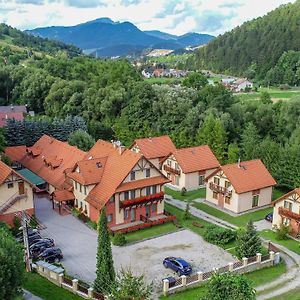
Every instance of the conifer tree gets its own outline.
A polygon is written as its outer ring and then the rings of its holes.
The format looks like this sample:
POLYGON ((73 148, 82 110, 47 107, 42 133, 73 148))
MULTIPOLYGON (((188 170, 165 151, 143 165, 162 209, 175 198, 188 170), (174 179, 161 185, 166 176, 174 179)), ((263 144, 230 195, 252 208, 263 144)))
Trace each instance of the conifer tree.
POLYGON ((241 146, 243 151, 243 160, 250 160, 256 158, 257 152, 257 145, 259 142, 259 137, 257 129, 254 124, 250 122, 243 131, 242 136, 241 146))
POLYGON ((246 229, 240 229, 238 233, 237 240, 237 242, 236 253, 239 258, 256 256, 256 254, 261 252, 262 247, 262 243, 257 231, 256 230, 252 221, 253 220, 250 220, 247 225, 246 229))
POLYGON ((94 288, 99 292, 106 294, 110 292, 115 282, 115 272, 113 262, 111 245, 110 238, 107 226, 107 216, 106 218, 105 208, 103 208, 98 222, 98 244, 97 255, 96 274, 96 278, 94 282, 94 288))

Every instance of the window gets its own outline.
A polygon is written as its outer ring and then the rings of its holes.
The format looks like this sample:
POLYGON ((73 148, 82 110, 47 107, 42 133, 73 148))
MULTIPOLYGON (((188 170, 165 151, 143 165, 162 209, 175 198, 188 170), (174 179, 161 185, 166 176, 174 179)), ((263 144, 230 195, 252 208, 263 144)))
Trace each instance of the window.
POLYGON ((204 175, 199 175, 198 180, 198 182, 199 186, 203 186, 205 182, 204 179, 205 179, 204 175))
POLYGON ((81 202, 80 202, 80 207, 81 211, 83 207, 83 203, 81 202))
POLYGON ((283 221, 283 225, 288 226, 290 225, 290 219, 286 218, 284 218, 283 221))
POLYGON ((124 219, 128 219, 129 217, 129 211, 130 210, 126 209, 124 211, 124 219))
POLYGON ((84 188, 84 194, 87 195, 87 189, 85 185, 84 188))
POLYGON ((175 185, 179 186, 179 176, 175 176, 175 185))
POLYGON ((175 169, 178 170, 179 170, 179 167, 178 163, 175 163, 175 169))
POLYGON ((231 197, 229 196, 225 196, 225 203, 230 205, 231 199, 231 197))
POLYGON ((157 205, 158 204, 154 203, 152 205, 152 212, 156 212, 157 210, 157 205))
POLYGON ((169 158, 167 161, 167 165, 171 167, 171 160, 169 158))
POLYGON ((214 184, 219 185, 220 185, 220 178, 216 177, 214 177, 214 184))
POLYGON ((9 189, 14 187, 14 186, 13 182, 8 182, 7 185, 8 190, 9 189))
POLYGON ((214 191, 213 193, 213 197, 214 199, 218 199, 218 193, 214 191))
POLYGON ((152 187, 152 194, 156 194, 157 192, 157 186, 155 185, 153 186, 152 187))
POLYGON ((75 199, 75 207, 78 207, 78 199, 75 199))
POLYGON ((129 191, 125 191, 124 194, 124 199, 127 200, 129 199, 129 191))
POLYGON ((107 217, 107 221, 108 223, 112 222, 113 219, 113 215, 111 214, 110 213, 107 217))
POLYGON ((111 203, 114 203, 115 199, 115 195, 114 195, 110 198, 109 202, 111 203))
POLYGON ((252 207, 257 207, 258 205, 259 199, 259 195, 254 195, 252 199, 252 207))
POLYGON ((135 180, 135 171, 132 171, 130 174, 130 179, 131 181, 135 180))
POLYGON ((147 196, 151 194, 151 187, 149 186, 147 187, 146 188, 146 194, 147 196))
POLYGON ((287 210, 292 211, 292 206, 293 204, 292 203, 288 201, 284 201, 284 208, 289 209, 287 210))
POLYGON ((225 188, 229 188, 231 185, 232 184, 228 181, 225 181, 225 188))
POLYGON ((84 212, 87 213, 87 205, 85 205, 85 209, 84 212))
POLYGON ((131 199, 135 199, 136 198, 135 194, 136 196, 135 190, 131 190, 131 199))
POLYGON ((167 177, 169 180, 171 176, 170 173, 167 173, 167 177))
POLYGON ((146 169, 146 176, 147 178, 150 177, 150 169, 146 169))
POLYGON ((82 192, 82 185, 80 183, 80 192, 82 192))
POLYGON ((77 191, 78 187, 78 183, 75 181, 74 180, 75 184, 75 188, 77 191))

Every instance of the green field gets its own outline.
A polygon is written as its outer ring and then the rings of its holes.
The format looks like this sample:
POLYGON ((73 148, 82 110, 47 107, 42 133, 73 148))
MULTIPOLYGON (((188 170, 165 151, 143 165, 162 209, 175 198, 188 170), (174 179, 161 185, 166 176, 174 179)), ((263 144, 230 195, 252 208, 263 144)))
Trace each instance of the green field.
POLYGON ((300 289, 295 289, 290 291, 289 292, 276 297, 274 297, 268 300, 300 300, 300 289))
MULTIPOLYGON (((252 282, 254 287, 265 284, 271 282, 286 272, 286 266, 283 262, 273 267, 266 268, 249 273, 244 275, 252 282)), ((205 295, 206 289, 205 285, 199 287, 185 290, 185 291, 170 295, 166 297, 162 296, 159 298, 161 299, 182 300, 180 299, 189 300, 195 300, 200 299, 200 297, 205 295)), ((284 299, 289 299, 288 297, 284 299)))
POLYGON ((284 240, 277 240, 276 237, 276 233, 271 230, 264 230, 260 232, 261 237, 272 241, 279 244, 300 255, 300 242, 294 240, 289 238, 290 239, 284 240))
POLYGON ((139 241, 145 239, 151 238, 157 236, 177 231, 178 229, 174 224, 170 222, 171 223, 166 223, 161 225, 157 225, 153 227, 142 229, 134 232, 128 233, 125 236, 127 242, 129 243, 139 241))
POLYGON ((149 78, 145 78, 144 80, 151 84, 177 84, 182 82, 184 78, 172 78, 158 77, 156 78, 153 77, 149 78))
POLYGON ((205 198, 206 196, 206 188, 203 188, 187 192, 186 193, 184 196, 182 196, 180 191, 176 191, 171 189, 167 187, 165 187, 165 193, 171 196, 175 199, 186 201, 190 201, 199 198, 205 198))

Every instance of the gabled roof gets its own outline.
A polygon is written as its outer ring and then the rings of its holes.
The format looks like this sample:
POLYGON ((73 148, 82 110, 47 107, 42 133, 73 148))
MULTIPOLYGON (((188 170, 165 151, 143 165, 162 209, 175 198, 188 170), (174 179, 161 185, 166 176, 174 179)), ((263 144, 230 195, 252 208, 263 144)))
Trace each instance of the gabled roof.
POLYGON ((1 161, 0 162, 0 184, 2 184, 6 179, 13 171, 11 168, 1 161))
POLYGON ((276 203, 281 201, 293 195, 293 194, 297 194, 299 197, 300 199, 300 188, 297 188, 293 190, 284 195, 272 202, 272 205, 275 205, 276 203))
POLYGON ((154 137, 148 138, 136 139, 130 148, 131 150, 134 146, 138 146, 138 147, 143 155, 148 159, 161 158, 166 156, 171 152, 176 149, 176 148, 169 136, 165 135, 165 136, 154 137))
POLYGON ((14 119, 20 121, 21 121, 25 118, 24 117, 22 112, 5 112, 7 113, 0 112, 0 127, 2 127, 6 126, 8 118, 9 119, 14 119))
POLYGON ((222 166, 217 170, 207 177, 208 180, 210 178, 220 171, 223 171, 226 176, 231 183, 235 190, 238 194, 260 189, 273 186, 277 183, 276 182, 267 169, 261 160, 257 159, 257 160, 244 161, 239 164, 238 163, 230 164, 222 166))
POLYGON ((70 146, 68 143, 62 142, 46 135, 44 135, 31 147, 26 148, 22 147, 10 147, 6 148, 5 152, 7 156, 14 160, 18 156, 18 160, 22 165, 30 170, 58 189, 62 187, 65 181, 65 171, 70 168, 73 168, 76 163, 85 157, 86 153, 73 146, 70 146))
POLYGON ((12 112, 21 113, 27 113, 27 109, 25 105, 15 105, 11 104, 13 105, 4 106, 0 106, 0 113, 8 113, 12 112))
POLYGON ((178 149, 172 152, 167 156, 173 155, 183 172, 184 173, 189 173, 206 170, 217 168, 221 165, 207 144, 202 146, 193 147, 178 149))

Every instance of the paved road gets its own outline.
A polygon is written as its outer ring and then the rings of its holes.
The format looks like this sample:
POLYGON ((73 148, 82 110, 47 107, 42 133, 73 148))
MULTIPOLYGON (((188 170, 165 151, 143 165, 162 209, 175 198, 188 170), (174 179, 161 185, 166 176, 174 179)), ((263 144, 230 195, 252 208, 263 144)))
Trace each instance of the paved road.
POLYGON ((43 299, 34 295, 28 291, 27 290, 23 290, 23 299, 26 300, 43 300, 43 299))

